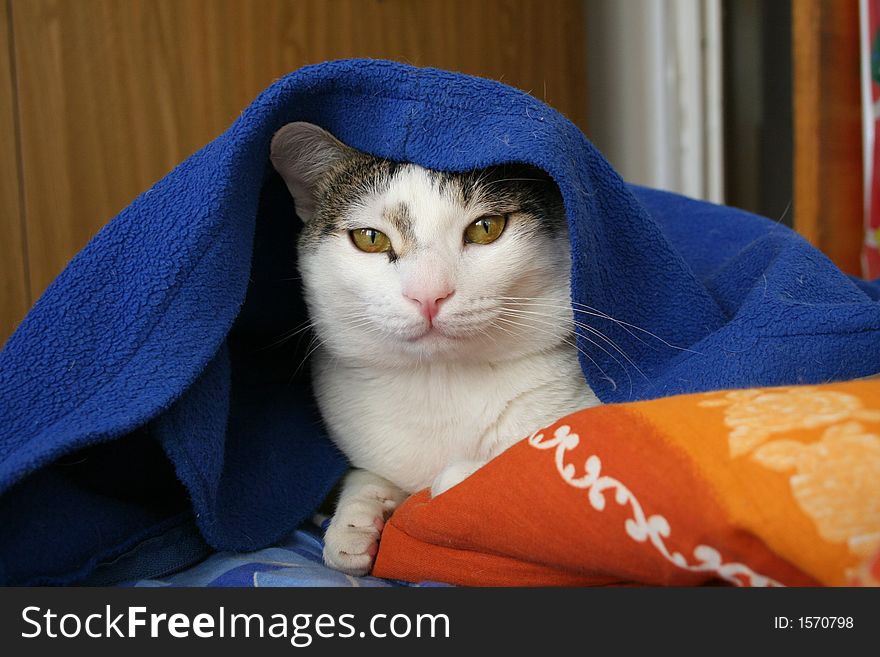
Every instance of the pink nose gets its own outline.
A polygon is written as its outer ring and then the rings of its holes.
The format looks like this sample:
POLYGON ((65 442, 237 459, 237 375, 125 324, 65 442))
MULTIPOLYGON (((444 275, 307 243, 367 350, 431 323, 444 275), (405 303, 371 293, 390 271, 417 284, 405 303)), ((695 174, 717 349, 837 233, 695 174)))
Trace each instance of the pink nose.
POLYGON ((454 294, 454 290, 442 289, 433 289, 431 290, 413 290, 404 292, 404 296, 419 305, 422 314, 430 324, 439 312, 441 304, 448 299, 454 294))

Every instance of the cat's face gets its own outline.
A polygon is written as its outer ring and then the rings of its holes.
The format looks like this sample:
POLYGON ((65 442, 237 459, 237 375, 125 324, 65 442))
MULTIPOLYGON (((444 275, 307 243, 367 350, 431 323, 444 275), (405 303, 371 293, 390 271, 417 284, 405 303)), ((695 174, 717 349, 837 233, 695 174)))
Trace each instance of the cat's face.
POLYGON ((530 167, 514 165, 457 174, 430 171, 413 164, 397 164, 368 156, 343 145, 317 126, 293 122, 280 130, 273 139, 272 159, 296 199, 297 211, 305 223, 299 242, 299 266, 311 320, 319 338, 331 354, 352 363, 395 366, 448 361, 496 362, 552 348, 570 337, 572 316, 569 304, 570 255, 561 196, 548 176, 530 167))

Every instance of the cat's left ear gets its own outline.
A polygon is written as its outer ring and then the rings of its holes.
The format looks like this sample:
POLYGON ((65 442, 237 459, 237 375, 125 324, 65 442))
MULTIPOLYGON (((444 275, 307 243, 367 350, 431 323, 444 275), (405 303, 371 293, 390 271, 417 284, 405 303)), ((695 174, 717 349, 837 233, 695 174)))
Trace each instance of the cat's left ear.
POLYGON ((275 169, 281 174, 295 200, 297 213, 304 222, 310 221, 314 214, 317 201, 317 188, 322 178, 341 161, 353 157, 357 152, 345 145, 328 132, 316 125, 304 122, 294 122, 286 125, 276 132, 271 143, 271 160, 275 169))

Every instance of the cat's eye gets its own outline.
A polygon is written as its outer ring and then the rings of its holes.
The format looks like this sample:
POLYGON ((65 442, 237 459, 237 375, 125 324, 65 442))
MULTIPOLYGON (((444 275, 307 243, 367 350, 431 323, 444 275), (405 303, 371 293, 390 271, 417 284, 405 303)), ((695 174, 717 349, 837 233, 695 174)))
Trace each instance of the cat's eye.
POLYGON ((492 215, 482 217, 471 224, 465 229, 464 238, 466 243, 481 244, 488 244, 495 241, 502 234, 507 222, 506 216, 502 215, 492 215))
POLYGON ((387 235, 373 228, 363 228, 350 231, 351 238, 356 247, 364 252, 373 253, 387 252, 391 250, 391 242, 387 235))

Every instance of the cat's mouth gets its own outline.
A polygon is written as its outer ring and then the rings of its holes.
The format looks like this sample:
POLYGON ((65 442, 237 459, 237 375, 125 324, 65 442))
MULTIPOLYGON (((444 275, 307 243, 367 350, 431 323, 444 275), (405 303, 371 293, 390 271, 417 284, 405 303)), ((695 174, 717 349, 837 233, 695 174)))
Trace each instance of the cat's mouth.
POLYGON ((413 332, 404 338, 408 344, 428 344, 434 342, 452 342, 457 343, 466 342, 486 332, 492 325, 491 316, 488 320, 482 314, 478 317, 471 317, 469 321, 463 321, 458 317, 439 318, 433 321, 424 323, 419 328, 413 327, 413 332))
POLYGON ((423 332, 407 339, 408 342, 414 343, 427 340, 454 337, 443 331, 443 329, 435 324, 430 324, 423 332))

